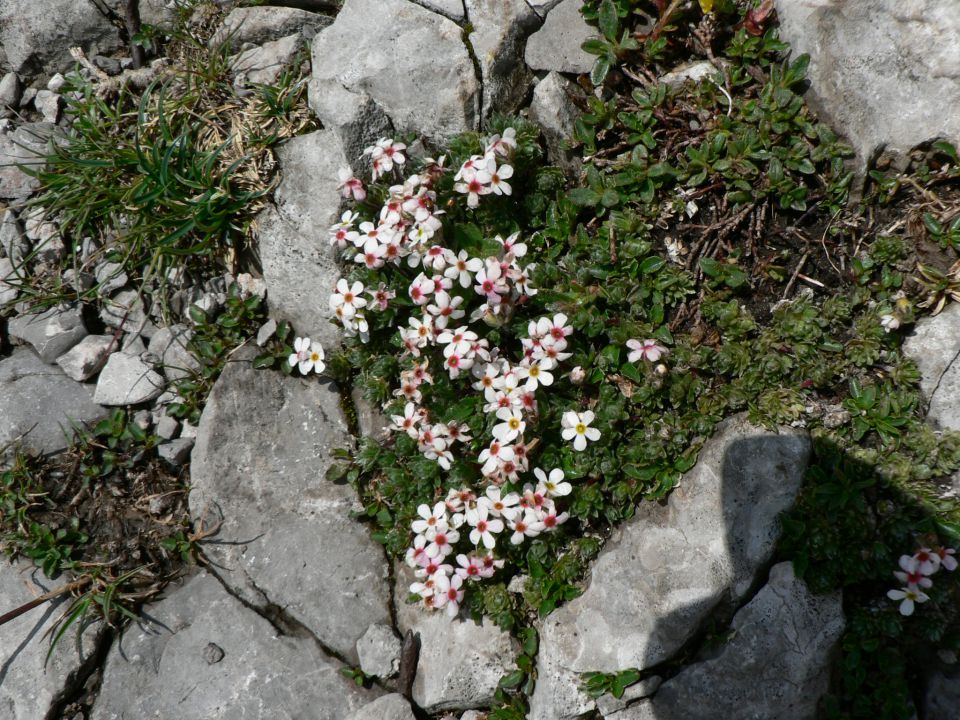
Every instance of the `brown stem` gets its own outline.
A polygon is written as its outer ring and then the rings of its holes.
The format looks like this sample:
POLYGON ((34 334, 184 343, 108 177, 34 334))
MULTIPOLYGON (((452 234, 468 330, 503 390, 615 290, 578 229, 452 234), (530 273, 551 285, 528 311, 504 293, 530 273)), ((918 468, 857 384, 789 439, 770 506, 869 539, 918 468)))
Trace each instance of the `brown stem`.
POLYGON ((131 55, 134 69, 140 69, 146 65, 146 54, 143 46, 135 42, 134 38, 141 32, 141 20, 139 6, 139 0, 126 0, 124 12, 124 20, 130 41, 131 55))
POLYGON ((70 583, 36 598, 5 614, 0 617, 0 626, 1 626, 34 608, 50 600, 59 596, 73 591, 90 583, 92 577, 86 576, 76 581, 70 583))

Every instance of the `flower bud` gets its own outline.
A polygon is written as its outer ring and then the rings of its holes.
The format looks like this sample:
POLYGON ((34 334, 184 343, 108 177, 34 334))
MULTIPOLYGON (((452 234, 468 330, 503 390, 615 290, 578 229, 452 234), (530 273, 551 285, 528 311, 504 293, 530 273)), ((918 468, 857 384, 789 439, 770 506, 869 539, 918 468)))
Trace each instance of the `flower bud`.
POLYGON ((584 370, 581 366, 577 366, 570 371, 569 376, 571 382, 576 385, 581 385, 584 381, 586 377, 586 374, 584 370))
POLYGON ((668 373, 668 369, 666 365, 661 363, 655 367, 655 371, 659 376, 664 376, 668 373))

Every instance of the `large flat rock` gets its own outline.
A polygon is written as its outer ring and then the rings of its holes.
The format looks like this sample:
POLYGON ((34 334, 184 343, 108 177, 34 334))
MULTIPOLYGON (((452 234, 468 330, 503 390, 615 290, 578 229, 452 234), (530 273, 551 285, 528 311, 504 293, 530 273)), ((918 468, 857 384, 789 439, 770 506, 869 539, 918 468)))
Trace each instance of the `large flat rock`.
POLYGON ((0 5, 0 42, 10 69, 20 74, 52 73, 71 69, 75 62, 68 52, 71 46, 80 46, 89 57, 99 53, 106 54, 121 46, 119 31, 94 2, 71 0, 4 0, 0 5))
POLYGON ((354 645, 372 623, 390 623, 388 569, 382 549, 370 537, 365 526, 349 517, 359 503, 352 486, 329 483, 324 477, 334 448, 349 446, 351 440, 340 408, 337 387, 314 378, 289 377, 279 372, 254 370, 250 363, 253 352, 239 352, 214 385, 201 418, 192 457, 190 507, 195 522, 204 518, 208 526, 222 516, 223 523, 218 534, 203 545, 204 552, 221 571, 223 579, 240 597, 256 606, 276 605, 311 630, 323 644, 355 664, 359 661, 354 645))
POLYGON ((716 435, 703 447, 697 465, 685 475, 666 505, 641 503, 634 518, 620 527, 595 562, 585 594, 550 614, 543 623, 538 661, 539 677, 531 707, 530 720, 557 720, 573 718, 592 709, 595 703, 579 690, 579 673, 590 671, 615 672, 630 668, 649 668, 668 659, 695 633, 709 613, 722 604, 734 604, 746 596, 764 565, 770 560, 779 534, 778 515, 792 505, 801 486, 811 448, 807 435, 786 429, 777 435, 750 425, 742 415, 721 422, 716 435))
MULTIPOLYGON (((598 35, 596 28, 589 26, 580 13, 583 3, 579 0, 563 0, 553 7, 543 5, 548 8, 544 25, 528 39, 525 49, 525 59, 528 66, 535 70, 554 71, 566 73, 587 73, 592 68, 595 58, 581 49, 582 42, 598 35)), ((539 12, 545 12, 540 7, 539 12)))
POLYGON ((94 423, 106 417, 107 411, 92 400, 93 389, 68 378, 58 366, 45 364, 29 347, 19 347, 10 356, 0 361, 0 449, 22 436, 22 446, 45 455, 67 448, 74 424, 94 423))
POLYGON ((256 232, 264 277, 268 290, 268 304, 272 316, 289 321, 300 336, 306 336, 321 343, 328 351, 341 342, 339 327, 330 322, 329 298, 340 275, 332 249, 314 235, 301 234, 292 223, 283 218, 275 208, 269 206, 256 217, 256 232))
POLYGON ((92 712, 92 720, 238 720, 274 720, 280 718, 309 718, 313 720, 341 720, 372 700, 378 692, 361 689, 342 676, 339 663, 325 655, 313 639, 278 635, 271 624, 230 595, 215 578, 203 572, 144 611, 144 621, 129 626, 108 654, 99 695, 92 712))
POLYGON ((772 711, 783 720, 815 720, 819 700, 829 688, 831 656, 845 628, 841 593, 813 596, 802 580, 795 577, 790 563, 782 563, 772 568, 769 582, 746 606, 735 614, 731 627, 731 639, 711 658, 687 667, 660 687, 652 699, 641 701, 639 706, 614 715, 611 720, 714 720, 718 718, 767 718, 772 711))
MULTIPOLYGON (((55 127, 48 123, 24 123, 11 132, 0 132, 0 198, 18 201, 26 200, 39 186, 39 180, 24 172, 23 166, 37 171, 44 164, 42 160, 46 152, 48 140, 55 127)), ((4 5, 0 4, 0 13, 4 12, 4 5)), ((0 14, 0 23, 4 22, 0 14)), ((0 30, 0 39, 4 34, 0 30)))
MULTIPOLYGON (((102 628, 99 623, 89 626, 77 643, 75 628, 68 629, 54 649, 48 662, 46 656, 50 646, 46 633, 52 629, 69 602, 66 595, 33 609, 0 627, 0 716, 6 720, 46 720, 53 706, 76 681, 80 680, 84 669, 92 662, 102 628)), ((0 561, 0 612, 7 612, 66 584, 67 579, 49 580, 29 562, 9 563, 5 558, 0 561)))
POLYGON ((937 316, 920 318, 910 336, 906 338, 903 347, 904 353, 915 361, 921 374, 920 387, 929 402, 928 419, 943 429, 960 430, 960 350, 960 304, 951 303, 937 316))
POLYGON ((470 56, 461 36, 463 30, 451 20, 406 0, 346 0, 332 25, 318 33, 312 44, 314 88, 338 84, 350 91, 367 93, 387 114, 398 131, 418 133, 436 141, 478 127, 480 104, 480 85, 470 56))
POLYGON ((499 679, 514 669, 519 648, 515 640, 486 616, 479 625, 468 618, 449 618, 445 611, 431 611, 406 603, 409 585, 416 580, 407 565, 396 564, 395 602, 398 626, 402 634, 411 630, 420 637, 421 646, 412 695, 414 702, 428 712, 489 707, 493 702, 499 679))
POLYGON ((960 15, 956 3, 939 0, 814 0, 810 1, 776 0, 781 39, 790 43, 795 56, 801 53, 810 54, 808 103, 855 147, 861 168, 881 146, 903 154, 918 143, 941 137, 960 143, 960 114, 943 110, 960 105, 960 15))

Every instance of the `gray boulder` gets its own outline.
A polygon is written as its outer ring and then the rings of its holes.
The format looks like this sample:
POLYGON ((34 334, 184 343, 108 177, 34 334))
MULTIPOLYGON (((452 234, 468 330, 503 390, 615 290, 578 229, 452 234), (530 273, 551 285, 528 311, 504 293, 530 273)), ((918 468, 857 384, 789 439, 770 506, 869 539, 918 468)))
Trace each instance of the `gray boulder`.
POLYGON ((331 17, 291 7, 257 6, 253 7, 237 7, 230 11, 209 41, 211 48, 229 41, 233 47, 239 47, 246 43, 260 44, 298 33, 309 39, 318 31, 332 22, 331 17))
POLYGON ((390 678, 398 673, 402 643, 391 626, 379 623, 371 625, 357 643, 357 650, 360 668, 365 674, 385 678, 390 678))
MULTIPOLYGON (((329 130, 321 130, 291 138, 276 149, 281 176, 275 195, 276 204, 283 217, 293 223, 299 232, 315 237, 314 244, 324 247, 328 246, 326 229, 340 218, 341 200, 336 188, 339 184, 338 169, 352 166, 336 133, 329 130)), ((268 293, 273 289, 267 280, 268 293)))
POLYGON ((10 117, 17 108, 22 95, 22 85, 17 74, 13 72, 7 72, 0 80, 0 118, 10 117))
POLYGON ((325 128, 336 132, 344 151, 344 156, 350 165, 359 161, 365 148, 373 144, 380 138, 393 136, 393 129, 389 118, 380 106, 365 92, 352 92, 337 83, 329 83, 312 79, 308 85, 308 101, 311 108, 325 128))
POLYGON ((579 690, 579 673, 590 671, 614 672, 630 668, 645 669, 667 660, 695 633, 704 619, 720 605, 733 605, 746 596, 762 567, 770 560, 779 534, 778 516, 791 505, 800 489, 811 449, 807 435, 784 429, 778 436, 750 425, 742 415, 721 422, 716 435, 702 448, 697 465, 686 474, 665 505, 642 503, 633 519, 619 527, 594 564, 588 586, 584 594, 550 614, 543 622, 538 663, 539 678, 531 706, 530 720, 556 720, 573 718, 594 708, 594 702, 579 690))
POLYGON ((494 112, 509 114, 514 112, 527 97, 533 75, 523 61, 526 38, 543 23, 542 18, 523 0, 465 0, 464 4, 471 30, 468 38, 480 68, 482 83, 481 116, 484 121, 494 112))
POLYGON ((191 452, 195 444, 195 438, 176 438, 160 444, 157 447, 157 453, 159 458, 171 469, 176 470, 180 468, 188 462, 190 458, 191 452))
POLYGON ((351 92, 364 92, 385 111, 398 131, 418 133, 435 140, 479 127, 480 85, 470 56, 461 38, 462 29, 451 20, 405 0, 346 0, 334 23, 317 34, 313 44, 313 78, 320 92, 337 83, 351 92))
POLYGON ((121 46, 118 30, 95 3, 72 0, 45 0, 41 3, 30 0, 5 0, 0 5, 0 42, 10 68, 21 75, 51 74, 71 69, 75 62, 68 52, 70 47, 79 46, 90 56, 99 53, 107 53, 121 46))
POLYGON ((955 3, 938 0, 864 0, 853 3, 842 0, 819 0, 815 3, 775 0, 780 26, 780 38, 790 43, 795 55, 810 54, 808 101, 821 116, 853 145, 862 170, 880 147, 901 155, 917 144, 941 137, 960 143, 960 115, 942 110, 960 105, 960 16, 955 3))
POLYGON ((393 693, 381 697, 349 716, 348 720, 416 720, 408 701, 401 694, 393 693))
POLYGON ((580 113, 580 103, 586 104, 585 91, 556 72, 551 72, 536 84, 529 110, 530 119, 541 127, 546 143, 548 160, 564 169, 569 174, 578 175, 582 164, 579 154, 564 148, 563 143, 572 138, 576 120, 580 113))
POLYGON ((8 209, 3 213, 3 217, 0 223, 0 256, 5 256, 12 261, 13 265, 17 267, 22 264, 23 258, 30 252, 30 245, 20 221, 12 211, 8 209))
POLYGON ((104 406, 122 406, 139 404, 155 398, 163 392, 164 380, 153 368, 138 357, 121 352, 110 355, 99 376, 94 394, 94 401, 104 406))
POLYGON ((416 579, 407 565, 395 564, 395 602, 398 627, 403 634, 410 630, 420 636, 421 645, 416 675, 412 690, 412 700, 429 714, 441 711, 490 707, 500 678, 514 669, 519 648, 508 632, 499 628, 487 617, 478 625, 470 619, 449 618, 445 611, 428 611, 406 602, 409 585, 416 579))
POLYGON ((117 349, 116 341, 113 335, 91 335, 86 337, 64 354, 57 358, 56 362, 68 377, 79 382, 85 381, 100 371, 106 363, 111 351, 117 349))
MULTIPOLYGON (((78 644, 75 629, 69 629, 54 649, 48 662, 46 656, 50 645, 46 633, 54 630, 56 622, 69 603, 69 595, 64 595, 30 611, 11 621, 0 626, 0 716, 13 720, 45 720, 57 702, 90 671, 102 633, 102 624, 96 622, 83 632, 78 644)), ((4 612, 18 607, 45 593, 56 590, 66 584, 66 579, 51 581, 28 562, 9 563, 5 559, 0 562, 0 605, 4 612)))
POLYGON ((92 424, 106 417, 106 411, 92 400, 91 389, 70 379, 58 367, 45 364, 30 348, 15 349, 12 355, 0 361, 0 436, 0 449, 22 437, 22 443, 27 449, 44 454, 54 453, 67 447, 73 424, 92 424))
POLYGON ((8 326, 8 332, 12 338, 32 345, 44 362, 51 363, 75 345, 88 334, 83 322, 79 309, 75 307, 54 307, 41 312, 20 315, 11 319, 8 326))
MULTIPOLYGON (((25 199, 39 187, 39 181, 23 171, 18 165, 38 169, 44 164, 42 158, 46 155, 48 142, 54 127, 48 123, 23 123, 11 132, 0 132, 0 199, 20 201, 25 199)), ((4 11, 0 5, 0 14, 4 11)))
POLYGON ((955 720, 960 703, 960 670, 955 665, 951 667, 938 667, 928 674, 923 699, 923 720, 955 720))
POLYGON ((256 230, 264 276, 268 287, 268 305, 272 315, 289 321, 299 335, 321 342, 327 350, 335 346, 340 342, 340 331, 329 319, 328 299, 340 274, 331 249, 312 237, 301 234, 272 207, 268 207, 256 217, 256 230))
POLYGON ((359 503, 353 487, 325 480, 333 449, 349 446, 351 440, 340 410, 338 390, 331 384, 251 368, 255 348, 237 353, 215 384, 202 415, 192 457, 190 507, 194 519, 208 526, 222 517, 220 532, 203 546, 208 558, 223 571, 223 580, 244 600, 258 607, 278 606, 314 633, 324 645, 357 664, 356 643, 373 623, 390 623, 388 570, 382 550, 370 537, 365 527, 349 516, 359 503))
POLYGON ((171 381, 176 381, 189 377, 201 368, 201 363, 189 348, 192 331, 186 326, 178 324, 160 329, 151 337, 148 348, 151 358, 155 359, 162 367, 163 372, 166 378, 171 381))
POLYGON ((461 23, 465 20, 463 0, 409 0, 415 4, 437 13, 457 23, 461 23))
POLYGON ((239 85, 257 84, 272 84, 276 82, 283 70, 292 64, 304 43, 304 38, 299 32, 252 47, 231 58, 230 63, 232 72, 237 76, 239 85))
POLYGON ((829 688, 831 656, 845 628, 840 592, 819 596, 811 594, 803 581, 795 578, 791 563, 782 563, 772 568, 769 583, 743 608, 734 615, 731 627, 732 637, 712 658, 691 665, 663 684, 652 698, 623 712, 610 715, 611 720, 713 720, 718 717, 767 719, 775 709, 776 718, 794 720, 815 720, 819 700, 829 688))
POLYGON ((376 692, 359 688, 342 676, 339 663, 325 655, 311 638, 278 635, 272 624, 231 596, 214 577, 204 571, 145 610, 143 622, 129 626, 107 655, 101 690, 92 712, 92 720, 124 720, 128 718, 177 718, 181 720, 233 720, 240 717, 255 720, 301 717, 319 720, 341 720, 376 697, 376 692))
POLYGON ((0 306, 13 302, 18 297, 20 281, 16 272, 12 261, 8 258, 0 258, 0 306))
POLYGON ((960 430, 960 331, 960 304, 951 303, 938 315, 921 319, 916 325, 912 334, 905 340, 903 348, 906 355, 915 361, 921 374, 921 389, 929 402, 928 420, 943 429, 960 430))
POLYGON ((597 36, 597 29, 587 24, 580 13, 581 0, 564 0, 548 11, 543 26, 527 40, 525 54, 526 63, 531 69, 578 74, 589 72, 596 57, 581 50, 582 43, 588 39, 597 36))

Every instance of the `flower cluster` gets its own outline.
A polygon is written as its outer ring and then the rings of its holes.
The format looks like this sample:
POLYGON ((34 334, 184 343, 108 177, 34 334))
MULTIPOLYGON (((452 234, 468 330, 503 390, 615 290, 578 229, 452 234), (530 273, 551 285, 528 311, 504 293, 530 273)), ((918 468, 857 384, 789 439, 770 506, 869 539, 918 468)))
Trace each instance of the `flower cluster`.
POLYGON ((474 155, 463 163, 454 178, 455 182, 454 191, 467 195, 467 205, 471 208, 477 207, 481 196, 491 194, 512 195, 512 186, 507 182, 513 175, 513 166, 501 162, 501 158, 509 158, 516 148, 516 131, 512 128, 507 128, 502 136, 496 135, 489 139, 482 155, 474 155))
POLYGON ((289 356, 288 361, 292 367, 297 367, 302 375, 306 375, 313 371, 317 373, 323 372, 325 368, 324 359, 324 351, 319 342, 311 342, 310 337, 297 337, 294 343, 294 353, 289 356))
POLYGON ((899 610, 902 615, 909 616, 914 612, 915 604, 926 602, 930 597, 922 590, 931 588, 933 584, 931 577, 942 568, 950 572, 957 568, 958 563, 955 557, 956 551, 952 548, 940 547, 933 550, 923 547, 913 555, 902 555, 899 560, 900 570, 893 573, 903 586, 899 589, 892 589, 886 594, 890 599, 900 602, 899 610))
POLYGON ((468 488, 450 491, 445 500, 431 507, 425 503, 418 507, 418 517, 411 526, 415 538, 406 555, 407 564, 414 568, 417 581, 410 586, 410 592, 420 597, 423 606, 429 609, 445 608, 451 617, 457 614, 465 592, 464 584, 490 578, 505 562, 494 555, 498 536, 506 532, 510 533, 509 542, 517 546, 526 539, 554 529, 569 518, 566 512, 557 513, 554 498, 570 494, 571 486, 564 479, 563 470, 555 469, 548 474, 536 467, 537 485, 525 484, 521 492, 504 493, 498 485, 488 485, 481 495, 468 488), (449 561, 456 551, 454 546, 465 538, 472 547, 467 553, 455 553, 456 566, 449 561))

